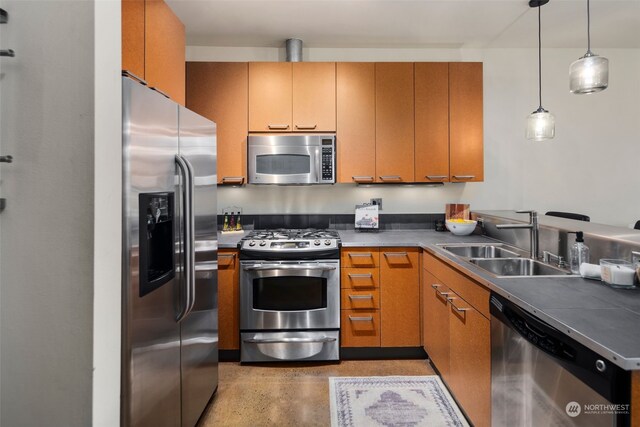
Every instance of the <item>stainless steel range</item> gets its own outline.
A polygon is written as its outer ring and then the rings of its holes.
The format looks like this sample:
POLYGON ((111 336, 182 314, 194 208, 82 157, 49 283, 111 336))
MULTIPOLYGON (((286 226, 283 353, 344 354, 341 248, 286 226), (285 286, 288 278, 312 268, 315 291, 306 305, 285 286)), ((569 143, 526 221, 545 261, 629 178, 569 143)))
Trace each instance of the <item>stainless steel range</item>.
POLYGON ((312 229, 294 230, 279 230, 253 231, 240 242, 241 358, 241 362, 339 360, 340 296, 340 266, 339 237, 337 231, 312 229))

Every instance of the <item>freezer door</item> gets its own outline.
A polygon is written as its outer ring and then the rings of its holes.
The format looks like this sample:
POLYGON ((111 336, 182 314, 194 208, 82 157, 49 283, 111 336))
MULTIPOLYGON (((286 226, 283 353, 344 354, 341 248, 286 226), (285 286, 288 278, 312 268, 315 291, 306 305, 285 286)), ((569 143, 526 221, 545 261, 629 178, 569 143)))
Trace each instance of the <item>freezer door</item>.
POLYGON ((123 292, 122 426, 180 426, 180 329, 176 319, 179 297, 180 269, 174 266, 180 255, 172 253, 179 239, 179 195, 174 183, 175 169, 174 160, 178 147, 178 107, 161 95, 127 78, 123 78, 123 292))
POLYGON ((217 388, 218 380, 218 319, 217 264, 217 203, 216 199, 217 179, 216 150, 216 124, 186 109, 181 107, 179 114, 179 125, 180 155, 191 165, 193 172, 194 189, 195 257, 195 302, 191 311, 181 322, 182 360, 182 427, 190 427, 196 424, 208 402, 217 388))

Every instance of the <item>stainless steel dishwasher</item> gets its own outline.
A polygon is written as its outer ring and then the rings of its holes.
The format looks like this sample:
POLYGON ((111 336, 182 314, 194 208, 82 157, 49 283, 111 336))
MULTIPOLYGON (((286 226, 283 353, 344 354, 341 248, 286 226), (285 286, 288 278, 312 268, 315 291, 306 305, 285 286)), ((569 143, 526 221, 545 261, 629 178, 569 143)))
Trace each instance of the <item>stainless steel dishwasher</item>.
POLYGON ((492 426, 617 426, 628 426, 630 421, 630 376, 628 372, 605 360, 596 353, 516 306, 504 298, 492 293, 491 300, 491 340, 492 362, 491 371, 492 393, 492 426))

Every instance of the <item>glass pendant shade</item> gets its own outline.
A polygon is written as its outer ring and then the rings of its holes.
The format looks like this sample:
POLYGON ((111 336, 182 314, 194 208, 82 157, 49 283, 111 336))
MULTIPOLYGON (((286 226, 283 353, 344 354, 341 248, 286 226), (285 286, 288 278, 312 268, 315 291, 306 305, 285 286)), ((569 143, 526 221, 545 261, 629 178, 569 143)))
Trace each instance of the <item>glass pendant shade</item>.
POLYGON ((588 52, 585 56, 575 61, 571 64, 569 72, 570 76, 570 92, 576 94, 589 94, 601 91, 608 87, 608 59, 588 52))
POLYGON ((527 118, 526 137, 528 140, 539 141, 543 141, 553 139, 555 135, 555 116, 544 109, 540 108, 539 109, 530 114, 527 118))

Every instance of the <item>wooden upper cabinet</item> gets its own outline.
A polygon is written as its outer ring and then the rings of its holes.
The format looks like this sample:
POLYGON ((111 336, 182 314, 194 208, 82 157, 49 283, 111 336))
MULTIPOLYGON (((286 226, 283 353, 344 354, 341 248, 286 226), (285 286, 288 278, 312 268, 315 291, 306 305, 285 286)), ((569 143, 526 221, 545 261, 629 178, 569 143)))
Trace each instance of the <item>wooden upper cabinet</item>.
POLYGON ((376 101, 376 182, 414 182, 414 63, 375 63, 376 101))
POLYGON ((183 24, 163 0, 145 0, 145 47, 144 51, 145 79, 150 86, 159 89, 175 101, 183 105, 185 104, 185 77, 186 73, 185 54, 185 28, 183 24))
POLYGON ((455 62, 457 63, 449 63, 450 153, 450 176, 452 182, 484 181, 483 124, 483 63, 455 62))
POLYGON ((248 130, 248 63, 220 62, 188 62, 187 66, 186 89, 186 107, 216 122, 217 126, 218 184, 241 184, 246 181, 247 155, 246 145, 248 130))
POLYGON ((415 63, 415 182, 449 182, 449 65, 445 62, 440 63, 415 63))
POLYGON ((375 181, 375 165, 376 161, 375 138, 376 117, 375 96, 375 63, 337 63, 337 70, 336 74, 337 86, 336 106, 337 110, 337 157, 338 161, 337 174, 337 181, 341 183, 361 182, 365 183, 375 181))
POLYGON ((419 262, 420 250, 416 248, 380 248, 380 296, 381 318, 381 346, 386 347, 420 347, 420 300, 419 277, 419 262))
POLYGON ((293 62, 292 66, 293 114, 293 131, 298 132, 326 131, 331 132, 336 132, 336 64, 319 62, 293 62))
POLYGON ((145 48, 145 0, 123 0, 121 6, 122 28, 122 70, 128 71, 141 79, 145 79, 145 56, 144 52, 145 48))
POLYGON ((292 62, 251 62, 249 66, 249 132, 267 132, 271 131, 282 132, 292 131, 292 62))

